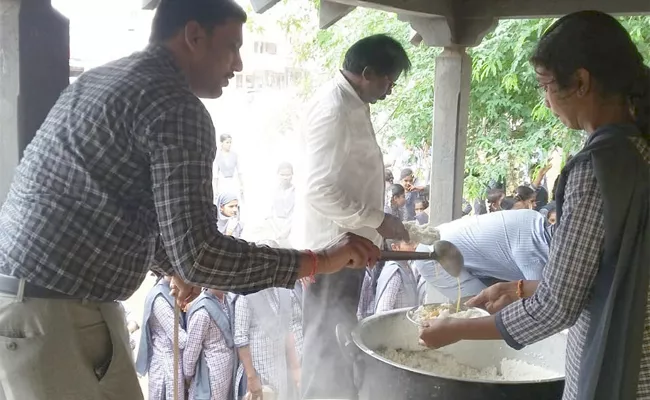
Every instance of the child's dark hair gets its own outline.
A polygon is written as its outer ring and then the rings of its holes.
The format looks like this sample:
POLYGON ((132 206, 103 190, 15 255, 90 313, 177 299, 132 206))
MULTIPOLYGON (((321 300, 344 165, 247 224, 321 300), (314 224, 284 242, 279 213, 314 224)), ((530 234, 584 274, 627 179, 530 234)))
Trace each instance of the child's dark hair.
POLYGON ((291 170, 292 174, 293 172, 293 166, 291 163, 287 162, 282 162, 278 165, 277 172, 278 173, 284 170, 291 170))
POLYGON ((391 201, 394 197, 398 197, 405 194, 405 190, 403 186, 399 184, 393 184, 389 187, 388 192, 391 199, 391 201))
POLYGON ((503 199, 501 203, 501 208, 504 210, 511 210, 514 206, 516 202, 515 198, 511 196, 510 196, 503 198, 503 199))
POLYGON ((548 204, 544 207, 547 210, 548 214, 553 213, 551 212, 556 212, 557 207, 555 202, 552 202, 548 204))
POLYGON ((406 168, 400 171, 400 180, 402 180, 410 176, 413 176, 414 174, 413 170, 410 168, 406 168))
POLYGON ((419 199, 415 201, 415 205, 421 204, 423 209, 425 209, 429 208, 429 202, 425 199, 419 199))
POLYGON ((394 176, 391 170, 390 169, 386 169, 385 172, 385 182, 387 182, 393 184, 394 182, 394 176))
POLYGON ((533 199, 536 197, 536 193, 534 190, 527 186, 518 186, 515 190, 513 197, 516 202, 523 201, 525 201, 533 199))
POLYGON ((496 188, 494 188, 487 191, 487 200, 489 204, 495 204, 505 196, 504 190, 496 188))

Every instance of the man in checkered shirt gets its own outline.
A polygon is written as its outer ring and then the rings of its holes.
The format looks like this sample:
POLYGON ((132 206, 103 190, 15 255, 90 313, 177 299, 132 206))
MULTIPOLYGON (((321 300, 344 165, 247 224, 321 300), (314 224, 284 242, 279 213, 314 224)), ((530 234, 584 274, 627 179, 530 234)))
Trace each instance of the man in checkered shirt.
POLYGON ((274 286, 292 288, 297 279, 313 274, 335 272, 347 265, 363 268, 379 256, 379 251, 370 241, 351 234, 342 235, 317 253, 261 247, 221 235, 217 230, 211 183, 216 148, 215 131, 209 114, 198 97, 218 98, 234 73, 243 69, 239 52, 246 13, 231 0, 162 0, 154 18, 149 48, 86 73, 63 92, 26 150, 0 214, 0 391, 9 400, 46 399, 51 400, 142 399, 130 354, 123 313, 115 301, 128 298, 141 284, 156 255, 156 269, 163 275, 174 275, 172 289, 181 303, 198 294, 194 285, 239 292, 252 292, 274 286))

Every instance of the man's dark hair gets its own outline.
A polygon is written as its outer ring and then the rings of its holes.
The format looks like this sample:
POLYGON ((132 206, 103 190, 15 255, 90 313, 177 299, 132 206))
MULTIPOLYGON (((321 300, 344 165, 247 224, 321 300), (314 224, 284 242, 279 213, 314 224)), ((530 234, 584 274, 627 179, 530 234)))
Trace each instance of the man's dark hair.
POLYGON ((369 68, 374 72, 381 75, 389 75, 403 72, 407 73, 411 67, 411 63, 407 54, 401 44, 389 36, 382 34, 377 34, 361 39, 351 46, 346 53, 343 64, 343 69, 356 75, 361 75, 365 68, 369 68))
POLYGON ((244 9, 232 0, 161 0, 153 18, 150 38, 149 43, 160 43, 171 39, 177 32, 185 27, 187 23, 194 21, 198 22, 204 29, 210 31, 216 26, 224 23, 230 20, 234 20, 243 23, 248 19, 244 9))
POLYGON ((398 197, 405 194, 405 190, 403 186, 399 184, 393 184, 387 189, 392 201, 393 196, 394 197, 398 197))

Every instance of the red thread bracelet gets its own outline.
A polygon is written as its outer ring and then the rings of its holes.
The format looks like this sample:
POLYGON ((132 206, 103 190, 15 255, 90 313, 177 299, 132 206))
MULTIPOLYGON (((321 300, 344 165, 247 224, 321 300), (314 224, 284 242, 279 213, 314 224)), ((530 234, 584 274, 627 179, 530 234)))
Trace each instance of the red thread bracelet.
POLYGON ((318 267, 318 258, 316 254, 310 250, 306 250, 307 255, 309 256, 312 261, 312 267, 308 280, 311 284, 315 282, 315 275, 317 271, 318 267))
POLYGON ((524 297, 523 286, 524 282, 523 280, 519 280, 517 283, 517 290, 516 294, 519 299, 525 298, 524 297))

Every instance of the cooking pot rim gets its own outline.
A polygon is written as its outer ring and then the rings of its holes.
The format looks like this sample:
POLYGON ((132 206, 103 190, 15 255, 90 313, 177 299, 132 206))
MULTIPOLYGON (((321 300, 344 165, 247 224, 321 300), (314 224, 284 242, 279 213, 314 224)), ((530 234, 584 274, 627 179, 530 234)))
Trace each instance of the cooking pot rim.
POLYGON ((397 314, 406 313, 411 307, 400 309, 370 316, 360 321, 351 333, 352 340, 357 347, 368 356, 397 368, 407 370, 420 375, 436 377, 437 378, 465 382, 488 384, 515 385, 542 383, 547 383, 565 380, 565 375, 556 378, 550 378, 538 380, 507 381, 493 380, 482 380, 467 378, 463 378, 441 375, 413 368, 394 362, 382 356, 378 353, 366 346, 361 339, 361 332, 365 326, 377 319, 386 318, 392 315, 397 314))

